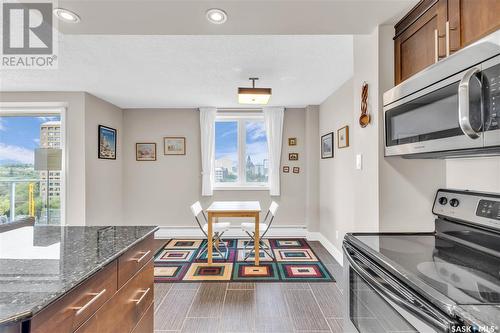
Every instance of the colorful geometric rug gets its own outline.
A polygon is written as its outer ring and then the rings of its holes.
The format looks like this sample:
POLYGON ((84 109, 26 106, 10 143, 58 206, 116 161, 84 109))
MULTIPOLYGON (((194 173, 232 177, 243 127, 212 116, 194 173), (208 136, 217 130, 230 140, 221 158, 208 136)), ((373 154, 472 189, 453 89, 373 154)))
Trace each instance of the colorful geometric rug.
POLYGON ((271 257, 266 253, 260 250, 260 266, 254 266, 254 253, 245 261, 243 260, 254 244, 247 239, 227 239, 223 241, 227 248, 220 246, 222 255, 213 251, 213 265, 207 265, 207 250, 200 254, 200 250, 207 240, 185 239, 172 239, 161 249, 156 253, 154 261, 155 282, 204 282, 211 281, 268 282, 274 281, 289 282, 316 282, 335 281, 329 272, 304 239, 268 239, 264 240, 276 258, 271 257), (249 242, 247 250, 243 248, 249 242))

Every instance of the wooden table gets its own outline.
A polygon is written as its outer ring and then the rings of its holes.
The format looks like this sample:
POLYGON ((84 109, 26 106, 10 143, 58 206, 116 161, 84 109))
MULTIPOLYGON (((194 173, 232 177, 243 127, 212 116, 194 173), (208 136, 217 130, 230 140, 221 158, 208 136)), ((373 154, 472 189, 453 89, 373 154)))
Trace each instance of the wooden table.
POLYGON ((259 265, 260 254, 259 247, 260 232, 259 227, 260 223, 259 218, 261 210, 260 203, 257 201, 215 201, 207 208, 208 218, 208 263, 209 265, 213 263, 212 253, 213 251, 213 219, 220 217, 250 217, 255 219, 255 239, 254 243, 255 253, 255 265, 259 265))

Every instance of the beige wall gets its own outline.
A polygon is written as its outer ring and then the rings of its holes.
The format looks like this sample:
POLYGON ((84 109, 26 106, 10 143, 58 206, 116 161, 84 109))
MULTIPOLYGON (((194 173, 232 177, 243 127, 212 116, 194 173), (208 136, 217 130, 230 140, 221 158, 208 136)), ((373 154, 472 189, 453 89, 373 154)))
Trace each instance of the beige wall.
POLYGON ((478 158, 464 159, 448 160, 446 163, 446 185, 448 188, 473 190, 500 193, 500 157, 491 157, 487 158, 478 158))
POLYGON ((90 94, 85 93, 85 129, 86 143, 85 148, 86 170, 86 225, 119 225, 123 223, 122 218, 122 162, 123 132, 122 128, 123 120, 123 113, 121 109, 109 103, 90 94), (98 128, 99 124, 117 129, 117 160, 112 160, 98 159, 98 128))
MULTIPOLYGON (((353 231, 354 221, 354 179, 355 175, 354 164, 354 149, 351 142, 351 147, 339 150, 334 148, 334 158, 320 160, 320 182, 319 186, 320 192, 320 233, 336 246, 337 250, 341 250, 341 244, 343 236, 347 232, 353 231)), ((350 80, 346 82, 327 99, 320 106, 320 135, 324 135, 346 125, 353 128, 353 82, 351 78, 350 80)), ((337 145, 337 139, 334 135, 334 144, 337 145)))
POLYGON ((325 238, 331 242, 337 252, 341 252, 341 245, 344 234, 348 232, 392 231, 420 231, 433 230, 432 203, 436 189, 445 185, 446 176, 445 162, 437 160, 405 160, 401 158, 384 158, 383 119, 383 92, 391 88, 393 80, 392 27, 382 26, 375 29, 371 34, 355 36, 353 42, 353 73, 351 79, 346 82, 320 105, 320 135, 336 130, 348 124, 350 128, 350 147, 343 149, 335 148, 335 158, 320 161, 320 231, 325 238), (365 128, 361 128, 358 123, 360 112, 361 88, 364 81, 369 84, 368 111, 371 116, 371 124, 365 128), (356 170, 356 157, 359 153, 362 157, 362 170, 356 170))
POLYGON ((97 160, 97 124, 104 124, 118 129, 118 149, 122 146, 120 134, 122 111, 115 106, 86 93, 80 92, 0 92, 0 103, 20 106, 53 105, 62 105, 66 106, 65 121, 66 168, 65 173, 66 188, 65 199, 66 216, 65 221, 66 225, 120 224, 121 205, 122 201, 120 150, 118 152, 118 161, 97 160))
POLYGON ((380 201, 379 208, 379 231, 384 232, 422 232, 434 230, 434 217, 432 213, 432 206, 437 188, 445 187, 446 175, 446 166, 444 160, 409 160, 398 157, 384 157, 384 138, 383 113, 382 109, 383 105, 382 98, 383 93, 393 87, 394 68, 393 55, 393 42, 392 38, 394 31, 391 26, 380 26, 379 31, 378 80, 379 84, 378 97, 380 101, 378 119, 380 124, 379 129, 379 192, 380 201))
MULTIPOLYGON (((124 144, 123 148, 124 164, 123 174, 124 212, 124 223, 129 224, 157 224, 161 226, 195 226, 189 207, 194 201, 200 200, 205 208, 212 200, 259 200, 264 208, 267 208, 271 200, 268 191, 215 191, 213 197, 201 197, 201 171, 199 113, 194 109, 130 109, 124 111, 124 144), (163 156, 163 136, 185 136, 187 144, 186 156, 163 156), (157 142, 158 158, 156 162, 136 162, 135 157, 135 142, 157 142)), ((281 183, 281 196, 272 198, 281 204, 276 220, 277 225, 289 225, 300 226, 306 224, 306 193, 305 130, 306 116, 305 109, 286 109, 284 123, 284 139, 282 161, 284 165, 301 167, 301 174, 282 174, 281 183), (292 148, 287 146, 287 137, 298 137, 298 147, 292 148), (299 153, 299 162, 289 162, 287 154, 292 151, 299 153)))
POLYGON ((304 171, 306 174, 306 204, 305 208, 306 212, 306 223, 309 232, 318 232, 320 227, 320 210, 319 206, 320 190, 319 180, 320 162, 320 145, 319 122, 319 116, 320 110, 318 105, 306 107, 305 138, 306 139, 305 146, 306 146, 305 153, 306 166, 304 171))

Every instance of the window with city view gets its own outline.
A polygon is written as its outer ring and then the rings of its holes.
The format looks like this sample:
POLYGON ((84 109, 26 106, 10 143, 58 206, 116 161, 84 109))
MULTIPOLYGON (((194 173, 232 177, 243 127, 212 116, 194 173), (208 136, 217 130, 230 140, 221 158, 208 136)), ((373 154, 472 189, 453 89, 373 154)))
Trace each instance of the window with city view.
POLYGON ((264 123, 263 118, 255 117, 250 118, 236 117, 233 119, 225 117, 222 119, 217 119, 215 126, 215 181, 217 185, 222 187, 243 186, 265 186, 268 182, 268 149, 264 123))
POLYGON ((59 224, 61 216, 61 205, 60 198, 62 186, 61 167, 56 166, 62 163, 62 150, 61 119, 59 114, 49 114, 51 115, 27 116, 0 116, 0 223, 6 223, 32 216, 37 224, 59 224))

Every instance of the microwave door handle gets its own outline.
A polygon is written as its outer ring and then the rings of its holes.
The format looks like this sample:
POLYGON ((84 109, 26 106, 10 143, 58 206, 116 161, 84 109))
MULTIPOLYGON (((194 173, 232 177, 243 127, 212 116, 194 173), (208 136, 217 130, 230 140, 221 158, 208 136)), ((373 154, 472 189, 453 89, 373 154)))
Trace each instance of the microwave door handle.
POLYGON ((469 106, 469 89, 470 81, 474 75, 481 71, 477 68, 470 68, 464 75, 458 86, 458 97, 459 103, 458 108, 459 124, 462 131, 465 135, 472 139, 476 139, 481 136, 472 128, 470 121, 469 106))
POLYGON ((383 286, 383 284, 369 274, 362 268, 356 262, 352 257, 349 251, 343 246, 344 251, 352 269, 363 278, 366 282, 380 293, 388 298, 401 307, 410 311, 414 315, 438 328, 442 331, 447 332, 450 330, 450 326, 455 323, 431 308, 426 307, 426 310, 432 312, 432 315, 427 313, 417 306, 413 304, 415 300, 404 299, 393 293, 392 293, 383 286))

